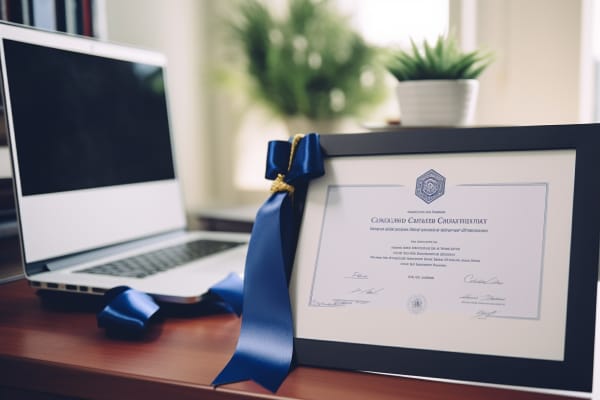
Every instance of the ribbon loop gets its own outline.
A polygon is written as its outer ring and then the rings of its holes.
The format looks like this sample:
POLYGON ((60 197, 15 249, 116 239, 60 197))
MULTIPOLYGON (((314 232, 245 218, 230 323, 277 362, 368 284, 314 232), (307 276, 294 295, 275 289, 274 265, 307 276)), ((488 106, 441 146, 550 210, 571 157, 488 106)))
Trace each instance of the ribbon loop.
POLYGON ((149 321, 160 308, 148 294, 135 290, 125 286, 120 286, 112 289, 104 295, 108 303, 101 312, 97 315, 97 320, 99 328, 106 328, 108 334, 118 336, 139 337, 146 331, 149 321))
POLYGON ((298 144, 288 172, 286 176, 286 182, 291 183, 295 183, 299 181, 306 182, 311 179, 313 179, 324 175, 324 169, 322 152, 319 141, 319 136, 315 134, 308 134, 298 144))
MULTIPOLYGON (((240 334, 235 352, 229 362, 213 382, 214 386, 248 379, 252 379, 273 392, 277 390, 287 375, 291 366, 293 350, 293 325, 288 287, 289 275, 294 257, 299 222, 298 217, 301 204, 292 202, 292 190, 282 189, 272 194, 258 211, 252 232, 246 259, 244 283, 243 314, 240 334)), ((279 180, 304 194, 308 180, 323 175, 324 170, 318 134, 312 133, 303 138, 299 137, 294 138, 294 143, 284 145, 282 142, 269 142, 266 178, 279 180), (288 165, 283 166, 285 159, 288 165)))
POLYGON ((271 180, 275 180, 279 174, 285 175, 288 171, 290 153, 292 145, 287 141, 271 141, 268 143, 267 162, 265 178, 271 180))
POLYGON ((295 135, 293 142, 275 141, 270 141, 268 146, 267 163, 265 178, 272 180, 277 180, 279 175, 283 175, 283 180, 289 184, 293 184, 298 181, 306 181, 324 175, 323 158, 318 135, 314 133, 305 136, 301 135, 295 135))

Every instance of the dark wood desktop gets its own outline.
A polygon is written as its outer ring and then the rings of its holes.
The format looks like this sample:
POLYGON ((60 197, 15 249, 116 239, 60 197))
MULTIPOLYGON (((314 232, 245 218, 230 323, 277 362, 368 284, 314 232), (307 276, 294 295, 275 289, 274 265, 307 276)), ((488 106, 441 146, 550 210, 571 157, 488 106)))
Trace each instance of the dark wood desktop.
POLYGON ((78 297, 67 299, 43 299, 30 288, 23 279, 0 286, 0 399, 55 399, 74 398, 97 399, 237 399, 264 398, 335 399, 554 399, 565 398, 551 395, 387 376, 366 373, 299 367, 292 371, 276 394, 272 394, 253 382, 243 382, 214 388, 209 384, 229 359, 235 347, 241 321, 233 315, 198 316, 191 312, 176 312, 155 325, 143 340, 131 341, 107 338, 102 330, 97 328, 94 310, 97 302, 78 297))

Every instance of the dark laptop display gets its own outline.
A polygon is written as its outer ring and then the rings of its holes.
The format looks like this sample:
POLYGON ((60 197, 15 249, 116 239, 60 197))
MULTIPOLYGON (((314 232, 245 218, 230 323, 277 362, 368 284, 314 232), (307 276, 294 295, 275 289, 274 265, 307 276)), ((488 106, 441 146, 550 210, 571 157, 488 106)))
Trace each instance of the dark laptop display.
POLYGON ((19 135, 17 150, 19 154, 23 196, 168 179, 174 178, 172 154, 170 145, 168 116, 165 102, 163 72, 156 66, 95 56, 14 41, 6 40, 4 46, 10 83, 14 126, 19 135))

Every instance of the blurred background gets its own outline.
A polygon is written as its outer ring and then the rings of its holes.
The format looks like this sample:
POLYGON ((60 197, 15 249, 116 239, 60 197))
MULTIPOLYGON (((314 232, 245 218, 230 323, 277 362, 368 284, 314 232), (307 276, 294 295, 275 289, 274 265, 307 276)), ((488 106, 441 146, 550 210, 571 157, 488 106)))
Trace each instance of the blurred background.
MULTIPOLYGON (((163 51, 169 59, 168 82, 179 172, 182 178, 186 207, 191 214, 206 208, 258 203, 268 196, 269 183, 263 179, 267 141, 275 139, 287 139, 290 134, 289 121, 265 107, 238 75, 246 67, 231 27, 238 17, 241 1, 227 0, 104 0, 105 31, 101 35, 108 40, 163 51)), ((410 38, 435 40, 438 35, 452 31, 465 51, 478 48, 488 49, 494 53, 494 61, 480 77, 480 89, 474 125, 520 125, 592 122, 599 120, 600 88, 597 76, 600 40, 594 29, 600 20, 598 0, 330 0, 331 5, 372 46, 407 46, 410 38)), ((378 102, 366 111, 336 118, 335 124, 326 125, 324 133, 350 133, 382 128, 400 116, 394 93, 395 81, 383 72, 383 93, 378 102)), ((285 15, 289 3, 285 0, 260 0, 275 15, 285 15)), ((346 104, 350 99, 336 92, 331 95, 332 104, 346 104)), ((304 39, 293 42, 300 51, 308 45, 304 39)), ((307 61, 318 68, 323 61, 319 56, 307 61)), ((278 36, 271 31, 270 41, 278 41, 278 36)), ((360 78, 368 83, 370 74, 360 78)))

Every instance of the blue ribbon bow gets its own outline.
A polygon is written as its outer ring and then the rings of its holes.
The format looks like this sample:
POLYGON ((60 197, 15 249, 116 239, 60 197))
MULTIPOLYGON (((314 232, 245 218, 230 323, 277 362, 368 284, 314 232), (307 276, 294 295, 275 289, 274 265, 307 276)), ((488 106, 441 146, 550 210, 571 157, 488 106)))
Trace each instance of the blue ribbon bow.
POLYGON ((276 180, 272 188, 273 193, 258 211, 250 239, 245 268, 242 325, 236 349, 230 361, 215 379, 212 385, 217 385, 251 379, 273 392, 277 390, 290 370, 293 351, 293 325, 288 287, 294 256, 302 205, 301 201, 292 202, 292 194, 299 200, 303 200, 309 180, 324 175, 323 159, 318 134, 312 133, 302 137, 295 137, 293 142, 271 141, 268 150, 266 179, 276 180))

